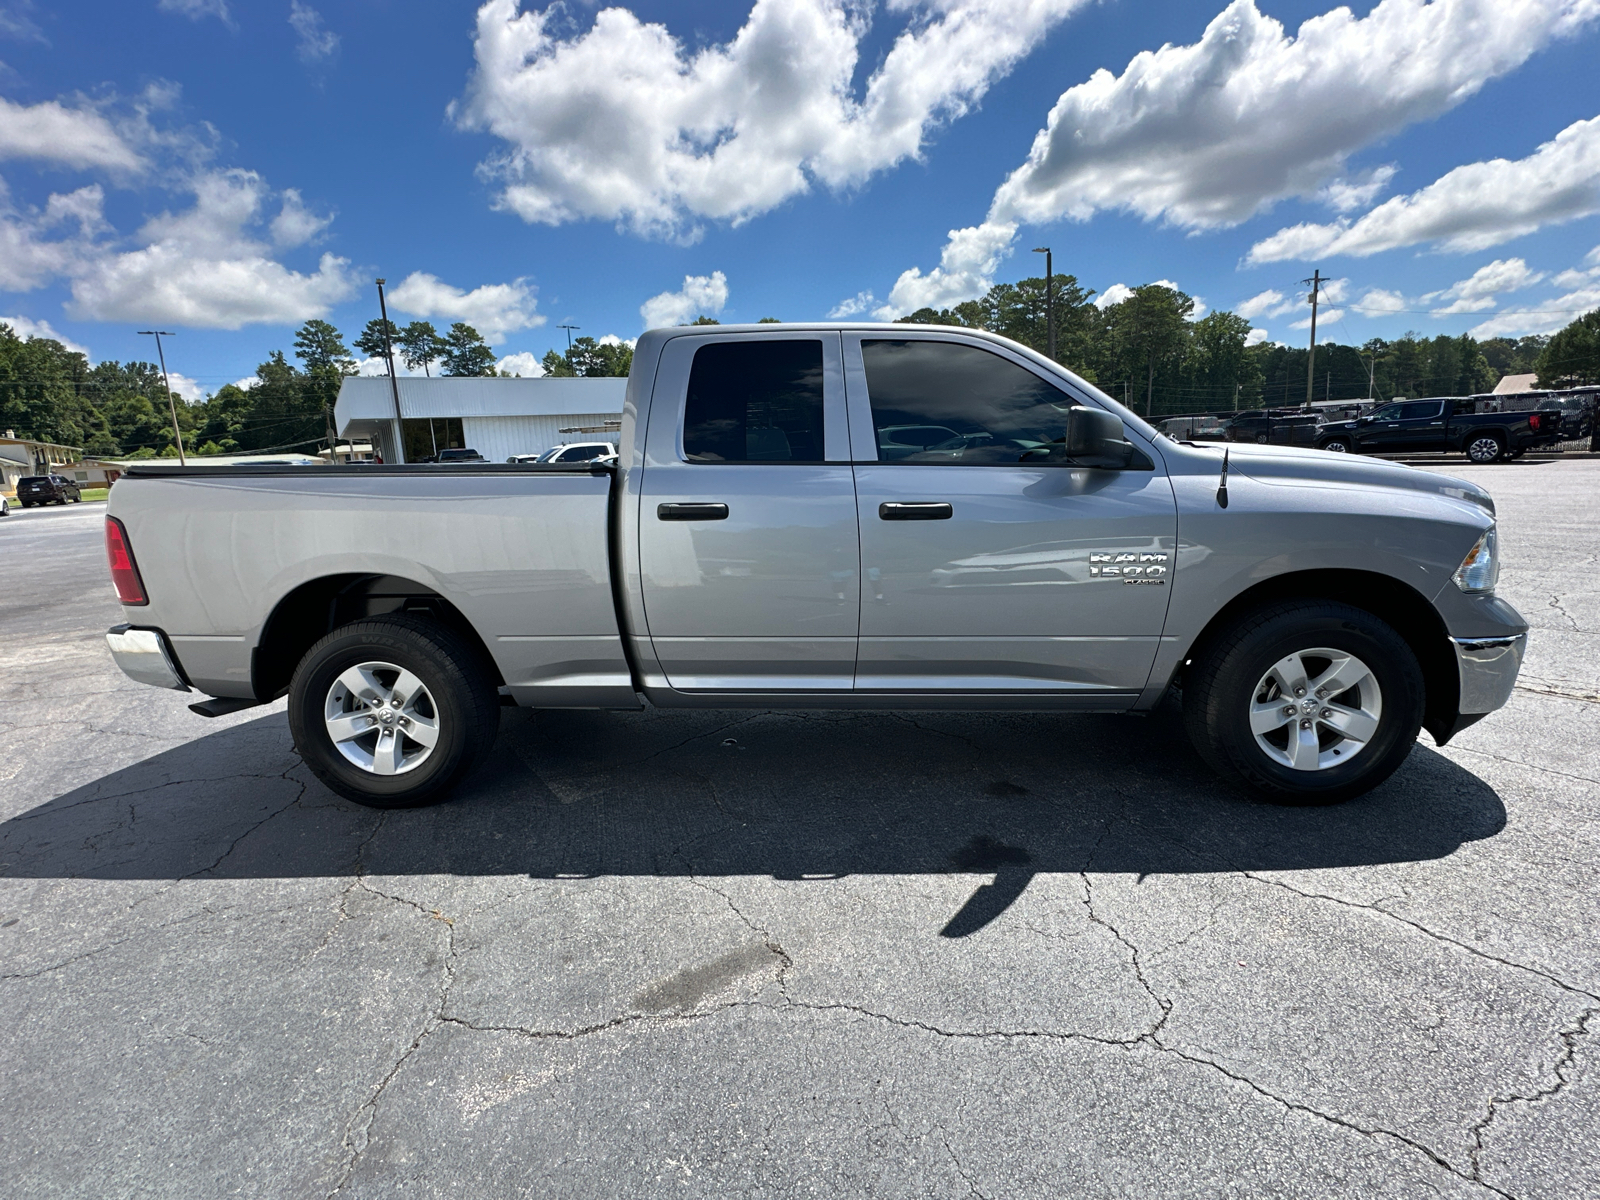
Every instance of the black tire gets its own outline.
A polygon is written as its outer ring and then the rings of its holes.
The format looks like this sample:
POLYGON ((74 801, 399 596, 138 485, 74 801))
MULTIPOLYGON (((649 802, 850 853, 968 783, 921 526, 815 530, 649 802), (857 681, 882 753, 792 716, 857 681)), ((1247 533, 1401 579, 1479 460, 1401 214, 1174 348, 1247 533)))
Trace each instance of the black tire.
POLYGON ((1473 435, 1466 441, 1465 450, 1468 460, 1477 465, 1486 465, 1501 460, 1506 454, 1506 445, 1504 440, 1498 433, 1488 432, 1473 435))
POLYGON ((1255 435, 1255 442, 1258 444, 1269 444, 1269 435, 1266 433, 1259 433, 1255 435))
POLYGON ((1348 438, 1336 437, 1329 439, 1321 444, 1320 448, 1334 453, 1354 453, 1354 447, 1348 438))
POLYGON ((288 696, 288 718, 296 749, 317 778, 338 794, 367 807, 390 809, 417 807, 438 802, 479 765, 491 748, 498 728, 499 708, 495 673, 481 650, 448 626, 421 617, 397 614, 355 622, 330 632, 309 650, 294 673, 288 696), (414 673, 427 690, 438 727, 437 741, 420 765, 401 774, 380 775, 354 764, 335 745, 324 718, 324 705, 341 674, 357 664, 378 660, 414 673))
POLYGON ((1272 802, 1291 805, 1335 804, 1361 795, 1386 780, 1408 756, 1419 731, 1424 710, 1425 682, 1413 650, 1395 630, 1371 613, 1342 603, 1307 600, 1282 602, 1250 613, 1209 643, 1186 671, 1183 693, 1184 722, 1191 741, 1202 758, 1224 778, 1272 802), (1367 666, 1381 693, 1381 711, 1374 734, 1345 762, 1315 770, 1296 770, 1269 757, 1250 730, 1250 706, 1257 698, 1255 690, 1270 670, 1286 656, 1321 647, 1354 655, 1367 666))

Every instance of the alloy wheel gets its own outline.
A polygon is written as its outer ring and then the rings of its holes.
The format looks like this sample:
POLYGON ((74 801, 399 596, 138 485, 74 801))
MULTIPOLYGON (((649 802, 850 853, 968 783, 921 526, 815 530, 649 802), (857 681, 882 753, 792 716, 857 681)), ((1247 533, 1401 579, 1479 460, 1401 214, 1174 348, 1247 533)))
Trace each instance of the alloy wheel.
POLYGON ((1382 694, 1376 676, 1362 660, 1347 652, 1322 646, 1292 653, 1279 660, 1263 675, 1253 691, 1248 711, 1249 726, 1259 749, 1275 762, 1296 771, 1319 771, 1343 765, 1361 753, 1377 733, 1382 715, 1382 694))

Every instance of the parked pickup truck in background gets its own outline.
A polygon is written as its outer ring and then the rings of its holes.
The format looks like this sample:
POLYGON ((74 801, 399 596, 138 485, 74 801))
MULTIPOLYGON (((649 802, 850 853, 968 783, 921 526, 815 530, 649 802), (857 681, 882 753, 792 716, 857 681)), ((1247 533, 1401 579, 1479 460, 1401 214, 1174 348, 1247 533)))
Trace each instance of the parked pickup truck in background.
POLYGON ((1472 463, 1485 464, 1517 456, 1536 446, 1552 444, 1561 440, 1561 413, 1540 412, 1470 412, 1467 403, 1449 397, 1402 401, 1386 404, 1355 420, 1323 424, 1318 431, 1315 445, 1324 450, 1352 453, 1399 453, 1452 450, 1465 452, 1472 463))
MULTIPOLYGON (((110 496, 107 552, 127 621, 107 634, 115 661, 136 680, 217 697, 192 707, 209 715, 287 696, 289 725, 304 761, 332 789, 369 806, 411 806, 443 797, 489 750, 502 701, 540 708, 982 709, 1147 712, 1177 686, 1192 744, 1224 776, 1278 801, 1325 804, 1370 790, 1405 760, 1421 726, 1439 742, 1506 702, 1519 669, 1528 626, 1494 591, 1499 561, 1493 501, 1476 485, 1390 463, 1287 447, 1176 442, 1059 365, 1002 338, 975 330, 899 325, 763 325, 652 330, 637 343, 615 464, 492 464, 244 469, 135 465, 110 496)), ((1063 732, 1063 775, 1072 773, 1070 736, 1063 732)))

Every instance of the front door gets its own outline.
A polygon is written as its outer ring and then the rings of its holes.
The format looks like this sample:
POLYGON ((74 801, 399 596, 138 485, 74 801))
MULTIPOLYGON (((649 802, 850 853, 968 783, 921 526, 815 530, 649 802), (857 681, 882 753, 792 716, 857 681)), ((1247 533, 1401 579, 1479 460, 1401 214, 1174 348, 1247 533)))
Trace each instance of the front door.
POLYGON ((953 336, 909 333, 901 337, 846 333, 844 340, 861 541, 863 595, 856 691, 1034 693, 1104 702, 1109 693, 1135 694, 1145 686, 1163 626, 1175 557, 1175 497, 1157 455, 1142 452, 1135 470, 1091 469, 1065 463, 1049 447, 1064 434, 1067 408, 1080 401, 1001 347, 953 336), (920 439, 904 431, 947 428, 949 438, 908 451, 920 439))
POLYGON ((1393 442, 1395 450, 1414 452, 1447 449, 1444 404, 1442 400, 1406 401, 1401 405, 1393 442))
POLYGON ((1400 421, 1402 407, 1401 403, 1390 403, 1376 409, 1356 427, 1356 436, 1362 450, 1369 452, 1384 452, 1398 448, 1401 436, 1400 421))
POLYGON ((663 349, 650 408, 638 513, 641 594, 652 647, 668 687, 687 692, 769 691, 789 692, 848 691, 852 685, 859 617, 859 551, 854 492, 845 425, 839 334, 685 335, 671 339, 663 349))

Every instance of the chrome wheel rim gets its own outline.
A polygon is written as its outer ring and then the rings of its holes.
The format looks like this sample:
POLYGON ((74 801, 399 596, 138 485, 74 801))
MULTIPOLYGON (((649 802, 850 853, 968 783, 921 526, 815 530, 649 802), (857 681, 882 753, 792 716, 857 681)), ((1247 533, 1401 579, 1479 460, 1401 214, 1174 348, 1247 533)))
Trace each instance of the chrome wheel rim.
POLYGON ((1279 660, 1262 676, 1251 696, 1247 717, 1256 744, 1271 761, 1295 771, 1314 772, 1342 765, 1361 755, 1378 731, 1382 713, 1382 691, 1374 674, 1362 660, 1347 652, 1322 646, 1295 652, 1279 660))
POLYGON ((414 771, 429 759, 439 740, 440 718, 430 693, 416 675, 394 664, 370 660, 348 668, 332 683, 325 701, 325 727, 334 746, 346 760, 367 773, 389 776, 414 771))
POLYGON ((1340 441, 1332 441, 1325 446, 1325 449, 1337 453, 1346 453, 1348 448, 1344 442, 1340 441))
POLYGON ((1491 461, 1500 455, 1500 445, 1497 439, 1491 438, 1481 438, 1472 442, 1469 451, 1469 457, 1478 462, 1491 461))

